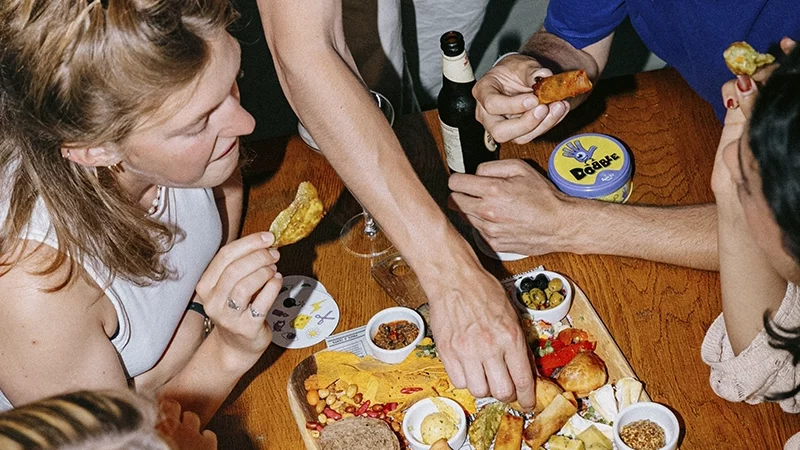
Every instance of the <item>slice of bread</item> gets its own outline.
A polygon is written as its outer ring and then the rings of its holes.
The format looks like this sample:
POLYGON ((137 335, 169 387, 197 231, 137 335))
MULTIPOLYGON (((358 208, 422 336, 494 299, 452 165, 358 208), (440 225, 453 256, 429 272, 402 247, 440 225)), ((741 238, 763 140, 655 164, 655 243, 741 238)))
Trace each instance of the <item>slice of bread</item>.
POLYGON ((398 439, 388 425, 381 420, 362 417, 352 417, 340 420, 325 426, 320 435, 319 442, 322 450, 400 450, 400 445, 398 439))

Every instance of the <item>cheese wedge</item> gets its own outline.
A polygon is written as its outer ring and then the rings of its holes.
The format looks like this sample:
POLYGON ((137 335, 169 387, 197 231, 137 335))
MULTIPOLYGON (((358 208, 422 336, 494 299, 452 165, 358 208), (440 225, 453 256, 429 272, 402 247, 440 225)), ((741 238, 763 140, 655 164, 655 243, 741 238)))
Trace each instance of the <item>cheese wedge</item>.
POLYGON ((616 388, 615 396, 617 401, 617 406, 619 411, 632 404, 638 403, 643 389, 642 383, 634 378, 630 377, 626 377, 617 381, 615 386, 616 388))

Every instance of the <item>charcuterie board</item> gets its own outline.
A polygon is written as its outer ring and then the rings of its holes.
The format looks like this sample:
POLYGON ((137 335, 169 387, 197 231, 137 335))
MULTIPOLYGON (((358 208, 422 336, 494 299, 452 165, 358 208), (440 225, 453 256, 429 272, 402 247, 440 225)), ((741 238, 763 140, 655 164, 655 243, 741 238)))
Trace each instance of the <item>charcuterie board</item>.
MULTIPOLYGON (((573 327, 582 329, 590 333, 596 340, 597 344, 595 352, 605 361, 608 374, 608 381, 612 383, 624 377, 636 377, 632 368, 605 326, 583 291, 573 283, 574 291, 572 305, 567 319, 573 327)), ((303 382, 311 375, 317 373, 316 353, 302 361, 293 371, 288 382, 287 388, 290 407, 307 449, 312 450, 320 450, 318 443, 306 427, 306 423, 316 421, 317 414, 314 410, 306 401, 306 391, 303 382)), ((641 394, 640 401, 649 401, 650 399, 645 389, 641 394)))

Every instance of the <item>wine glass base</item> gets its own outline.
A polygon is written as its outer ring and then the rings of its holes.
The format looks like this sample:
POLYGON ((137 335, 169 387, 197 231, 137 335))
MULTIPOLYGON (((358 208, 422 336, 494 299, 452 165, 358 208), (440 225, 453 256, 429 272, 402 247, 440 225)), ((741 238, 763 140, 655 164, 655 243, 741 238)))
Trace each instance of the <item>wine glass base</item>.
POLYGON ((340 235, 342 245, 350 253, 360 257, 369 258, 380 256, 389 252, 394 247, 376 223, 377 231, 374 235, 369 235, 364 232, 366 213, 360 213, 349 220, 344 226, 340 235))

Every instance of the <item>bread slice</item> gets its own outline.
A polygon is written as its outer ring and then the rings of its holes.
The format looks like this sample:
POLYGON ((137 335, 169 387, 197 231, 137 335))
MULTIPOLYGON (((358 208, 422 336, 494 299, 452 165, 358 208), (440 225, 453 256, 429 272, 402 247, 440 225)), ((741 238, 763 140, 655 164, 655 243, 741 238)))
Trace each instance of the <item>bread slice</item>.
POLYGON ((361 417, 351 417, 334 422, 324 427, 319 438, 319 443, 322 450, 400 450, 399 440, 387 424, 383 420, 361 417))

